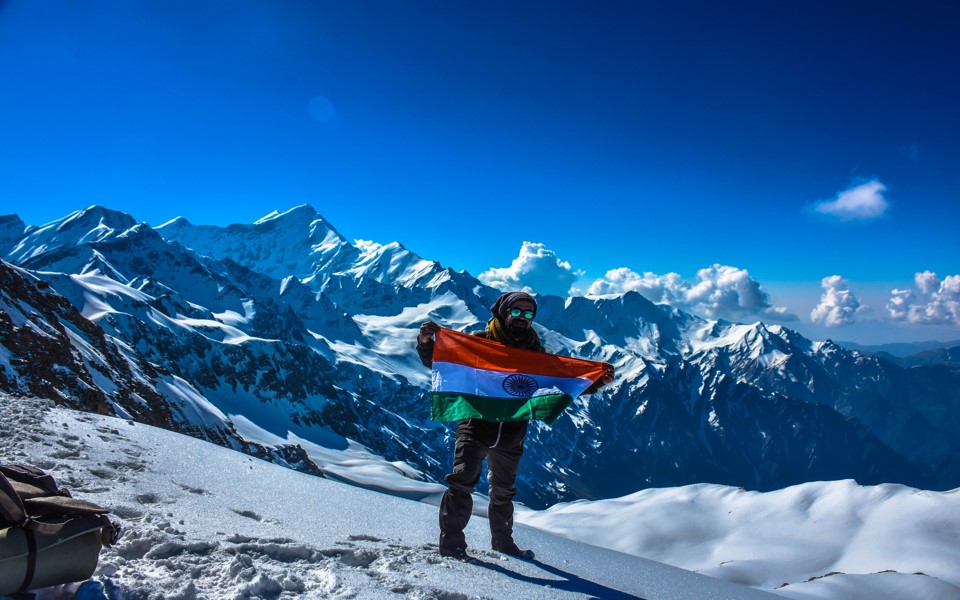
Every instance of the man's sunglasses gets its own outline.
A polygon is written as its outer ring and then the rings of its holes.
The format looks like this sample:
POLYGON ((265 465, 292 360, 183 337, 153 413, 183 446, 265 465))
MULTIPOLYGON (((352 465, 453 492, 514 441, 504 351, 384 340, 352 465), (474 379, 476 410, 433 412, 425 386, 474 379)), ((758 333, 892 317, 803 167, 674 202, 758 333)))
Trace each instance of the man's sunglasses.
POLYGON ((524 319, 530 320, 534 320, 535 312, 531 310, 522 310, 518 308, 512 308, 509 312, 510 316, 516 318, 522 315, 524 319))

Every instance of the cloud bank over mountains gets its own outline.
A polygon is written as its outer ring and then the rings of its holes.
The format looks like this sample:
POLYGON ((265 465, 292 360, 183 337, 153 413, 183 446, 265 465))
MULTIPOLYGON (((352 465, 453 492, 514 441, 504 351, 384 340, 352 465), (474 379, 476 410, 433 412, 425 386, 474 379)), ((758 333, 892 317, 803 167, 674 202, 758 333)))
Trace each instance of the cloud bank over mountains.
POLYGON ((886 307, 888 313, 892 319, 907 322, 912 324, 949 325, 960 325, 960 275, 947 276, 941 281, 934 272, 926 271, 915 275, 916 292, 909 290, 893 289, 891 298, 886 307))
POLYGON ((509 267, 499 268, 492 268, 478 275, 478 279, 490 286, 504 290, 521 290, 543 294, 551 294, 565 296, 583 272, 574 270, 568 262, 560 260, 554 252, 548 249, 541 243, 524 241, 517 258, 513 260, 509 267))
POLYGON ((641 275, 625 267, 610 270, 583 290, 574 287, 576 280, 585 273, 575 269, 542 244, 524 241, 518 256, 509 267, 488 269, 477 277, 485 283, 501 290, 518 289, 544 294, 567 295, 612 295, 635 291, 657 304, 666 304, 710 318, 733 320, 746 320, 766 318, 782 321, 798 320, 787 308, 773 306, 768 292, 745 269, 716 264, 698 271, 696 281, 688 282, 675 272, 662 275, 647 272, 641 275))
MULTIPOLYGON (((524 241, 517 256, 508 267, 490 268, 477 277, 488 285, 503 290, 521 289, 533 293, 567 296, 603 296, 635 291, 655 303, 669 305, 705 318, 738 321, 761 320, 784 323, 802 320, 788 306, 777 306, 769 291, 744 268, 715 264, 699 270, 692 281, 674 272, 663 274, 648 272, 639 273, 627 267, 614 268, 582 287, 585 273, 559 257, 542 243, 524 241)), ((917 325, 960 326, 960 275, 950 275, 941 280, 936 273, 925 271, 914 274, 915 290, 893 289, 885 310, 889 321, 917 325)), ((828 328, 842 328, 857 323, 859 318, 867 314, 877 315, 856 292, 850 281, 841 275, 834 274, 821 279, 822 292, 818 303, 809 313, 809 322, 828 328)), ((850 192, 861 200, 845 200, 843 206, 867 206, 868 189, 850 192)))
POLYGON ((637 291, 652 301, 669 305, 710 318, 733 320, 748 320, 756 318, 769 318, 781 321, 797 320, 796 316, 789 313, 787 308, 773 306, 768 293, 745 269, 715 264, 710 267, 698 270, 696 282, 688 282, 675 272, 661 275, 648 272, 640 275, 626 268, 619 268, 607 272, 605 276, 593 282, 585 292, 589 295, 619 294, 629 291, 637 291))

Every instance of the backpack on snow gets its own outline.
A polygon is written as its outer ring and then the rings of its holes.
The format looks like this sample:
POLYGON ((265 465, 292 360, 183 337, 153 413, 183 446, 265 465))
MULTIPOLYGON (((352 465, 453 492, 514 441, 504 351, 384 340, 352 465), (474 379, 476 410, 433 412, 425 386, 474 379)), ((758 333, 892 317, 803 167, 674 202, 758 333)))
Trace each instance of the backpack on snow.
POLYGON ((67 490, 59 486, 53 476, 35 467, 18 464, 0 465, 0 596, 43 587, 84 580, 92 575, 98 563, 101 548, 114 545, 120 536, 120 527, 107 519, 108 510, 93 503, 73 498, 67 490))

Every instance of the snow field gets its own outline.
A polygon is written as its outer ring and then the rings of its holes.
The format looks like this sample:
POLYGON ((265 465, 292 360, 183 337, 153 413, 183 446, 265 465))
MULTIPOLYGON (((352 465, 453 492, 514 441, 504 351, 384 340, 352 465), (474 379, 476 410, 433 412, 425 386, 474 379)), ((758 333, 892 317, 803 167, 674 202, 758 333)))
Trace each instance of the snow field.
POLYGON ((116 547, 103 550, 95 576, 86 582, 44 589, 33 594, 39 600, 253 598, 337 598, 474 600, 487 598, 576 599, 763 598, 765 594, 641 559, 570 541, 518 525, 518 539, 536 548, 541 562, 517 562, 490 550, 487 521, 474 517, 467 531, 474 555, 483 562, 478 567, 440 558, 436 547, 436 507, 295 472, 202 441, 128 421, 51 407, 47 401, 0 396, 0 462, 29 462, 53 472, 74 495, 107 506, 126 531, 116 547))

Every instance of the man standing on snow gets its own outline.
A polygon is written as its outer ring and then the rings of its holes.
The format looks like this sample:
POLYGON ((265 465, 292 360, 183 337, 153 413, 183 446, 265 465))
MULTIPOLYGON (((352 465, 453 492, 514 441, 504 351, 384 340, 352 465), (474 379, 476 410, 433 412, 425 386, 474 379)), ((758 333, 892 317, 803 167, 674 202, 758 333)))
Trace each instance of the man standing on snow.
MULTIPOLYGON (((448 486, 440 504, 440 554, 468 562, 472 560, 467 553, 464 531, 472 512, 472 492, 480 479, 483 460, 487 459, 490 499, 488 512, 493 550, 528 560, 534 557, 533 551, 520 549, 513 539, 513 499, 516 493, 515 482, 529 421, 494 422, 476 418, 459 420, 457 429, 453 471, 444 478, 448 486)), ((538 335, 532 325, 537 309, 535 298, 524 292, 510 292, 502 295, 491 307, 492 316, 485 329, 472 334, 509 346, 544 352, 538 335)), ((423 364, 430 369, 435 344, 434 336, 442 328, 432 320, 421 325, 418 337, 417 350, 423 364)), ((583 393, 592 393, 613 380, 614 370, 609 364, 603 376, 583 393)))

